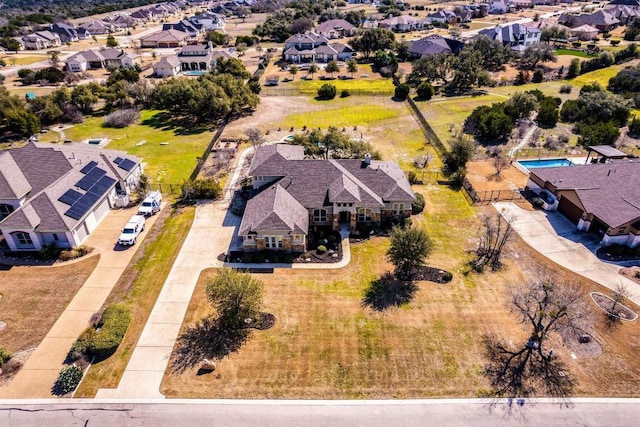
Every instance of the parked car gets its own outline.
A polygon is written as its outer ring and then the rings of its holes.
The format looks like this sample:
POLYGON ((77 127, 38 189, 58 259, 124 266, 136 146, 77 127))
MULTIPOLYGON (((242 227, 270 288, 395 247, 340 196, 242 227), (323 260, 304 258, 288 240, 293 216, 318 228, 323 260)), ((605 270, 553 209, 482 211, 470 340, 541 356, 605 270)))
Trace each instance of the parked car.
POLYGON ((144 230, 145 222, 145 217, 140 215, 133 215, 124 227, 118 240, 119 245, 134 245, 139 234, 144 230))
POLYGON ((146 216, 150 216, 160 211, 160 208, 162 199, 162 195, 160 191, 150 191, 146 196, 139 208, 138 213, 140 215, 146 216))

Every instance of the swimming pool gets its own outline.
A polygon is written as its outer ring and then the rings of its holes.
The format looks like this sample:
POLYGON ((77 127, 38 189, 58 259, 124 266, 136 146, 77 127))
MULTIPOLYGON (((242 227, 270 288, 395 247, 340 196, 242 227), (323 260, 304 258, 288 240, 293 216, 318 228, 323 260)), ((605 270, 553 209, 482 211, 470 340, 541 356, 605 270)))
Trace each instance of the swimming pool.
POLYGON ((86 142, 89 144, 94 145, 100 145, 102 143, 102 139, 90 139, 86 142))
POLYGON ((522 166, 527 169, 543 168, 548 167, 554 167, 573 166, 574 164, 570 159, 564 158, 554 158, 552 159, 524 160, 518 160, 518 163, 522 166))
POLYGON ((205 72, 207 71, 199 71, 195 70, 193 71, 185 71, 181 74, 188 76, 201 76, 207 73, 205 72))

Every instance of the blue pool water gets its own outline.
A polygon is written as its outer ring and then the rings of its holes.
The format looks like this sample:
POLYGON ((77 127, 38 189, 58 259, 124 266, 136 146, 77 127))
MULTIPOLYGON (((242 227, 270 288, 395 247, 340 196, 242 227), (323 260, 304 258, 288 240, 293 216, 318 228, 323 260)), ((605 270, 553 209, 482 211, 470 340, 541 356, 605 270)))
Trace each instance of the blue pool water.
POLYGON ((207 72, 205 71, 186 71, 181 74, 188 76, 201 76, 205 74, 207 72))
POLYGON ((552 167, 573 166, 574 164, 569 159, 563 158, 557 158, 555 159, 550 159, 528 160, 519 160, 518 163, 527 169, 531 169, 548 167, 552 167))

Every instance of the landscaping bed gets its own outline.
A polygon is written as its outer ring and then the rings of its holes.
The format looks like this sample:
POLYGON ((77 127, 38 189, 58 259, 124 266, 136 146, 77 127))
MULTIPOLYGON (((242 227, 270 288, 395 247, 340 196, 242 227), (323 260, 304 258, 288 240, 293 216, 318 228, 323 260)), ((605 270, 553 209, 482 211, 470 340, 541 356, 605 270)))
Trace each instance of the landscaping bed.
POLYGON ((608 315, 615 317, 621 320, 628 321, 634 321, 637 319, 638 315, 633 311, 627 307, 619 303, 615 304, 615 309, 613 313, 609 310, 614 303, 614 300, 608 296, 598 292, 590 293, 591 298, 596 305, 604 312, 608 315))
POLYGON ((449 283, 453 277, 452 273, 435 267, 424 266, 417 271, 412 274, 411 280, 420 281, 429 281, 442 284, 449 283))
POLYGON ((600 248, 596 251, 596 255, 601 259, 608 261, 621 261, 640 260, 640 247, 632 248, 625 245, 615 244, 600 248))

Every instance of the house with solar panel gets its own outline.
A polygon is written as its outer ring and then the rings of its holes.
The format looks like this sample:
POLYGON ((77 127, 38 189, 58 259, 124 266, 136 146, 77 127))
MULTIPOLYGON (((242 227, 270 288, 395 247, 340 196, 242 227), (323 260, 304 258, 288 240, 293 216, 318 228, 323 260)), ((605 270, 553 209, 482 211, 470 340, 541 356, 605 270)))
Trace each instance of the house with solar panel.
POLYGON ((72 144, 56 145, 31 142, 22 147, 0 152, 0 230, 11 251, 30 251, 39 250, 44 246, 52 244, 60 248, 71 248, 82 244, 115 205, 119 195, 127 195, 136 189, 142 172, 141 159, 119 151, 103 149, 89 144, 72 144))

